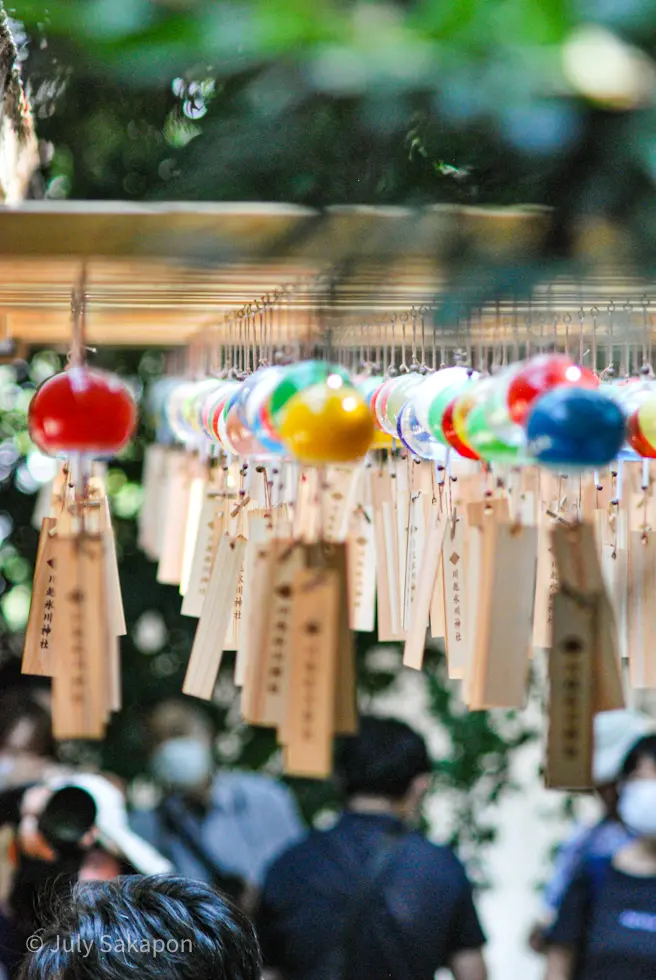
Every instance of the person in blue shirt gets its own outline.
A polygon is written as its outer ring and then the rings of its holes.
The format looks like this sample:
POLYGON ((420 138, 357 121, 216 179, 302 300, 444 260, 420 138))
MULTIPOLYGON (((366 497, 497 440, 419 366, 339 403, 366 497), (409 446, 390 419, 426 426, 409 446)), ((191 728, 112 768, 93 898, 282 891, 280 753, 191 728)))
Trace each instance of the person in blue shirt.
POLYGON ((315 830, 275 861, 267 875, 256 921, 266 967, 285 980, 432 980, 438 969, 449 968, 456 980, 487 980, 482 950, 485 940, 473 902, 472 889, 464 869, 450 848, 432 844, 415 827, 430 780, 431 764, 424 739, 401 721, 369 717, 361 719, 359 735, 346 741, 337 761, 337 773, 347 804, 337 824, 331 830, 315 830))
POLYGON ((543 892, 543 905, 539 922, 535 924, 530 936, 530 946, 537 952, 545 952, 545 934, 555 920, 564 896, 583 863, 590 858, 609 858, 631 839, 631 835, 620 819, 617 812, 618 795, 617 782, 625 756, 638 740, 654 728, 652 719, 641 713, 628 710, 616 710, 596 714, 594 721, 593 777, 595 784, 595 791, 603 807, 602 817, 592 825, 577 826, 572 835, 558 850, 550 879, 543 892))
POLYGON ((180 874, 215 885, 249 909, 264 879, 265 871, 274 858, 300 838, 304 829, 293 798, 288 789, 273 778, 259 773, 217 770, 213 755, 215 731, 209 716, 190 702, 174 700, 161 703, 147 720, 151 743, 151 768, 163 794, 159 804, 146 810, 136 810, 130 818, 133 829, 169 859, 180 874))
POLYGON ((548 935, 548 944, 546 980, 653 980, 656 975, 656 734, 642 738, 630 751, 623 765, 620 779, 618 814, 633 837, 611 857, 588 857, 581 865, 563 897, 557 918, 548 935))

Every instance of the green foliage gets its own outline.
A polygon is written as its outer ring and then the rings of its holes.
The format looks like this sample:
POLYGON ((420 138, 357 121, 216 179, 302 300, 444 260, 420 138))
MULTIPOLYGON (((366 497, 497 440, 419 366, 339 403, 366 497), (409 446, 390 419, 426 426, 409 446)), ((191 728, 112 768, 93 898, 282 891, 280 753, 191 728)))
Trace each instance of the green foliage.
MULTIPOLYGON (((653 166, 644 159, 653 133, 654 111, 631 87, 631 73, 642 69, 649 89, 649 68, 627 42, 639 43, 653 56, 656 12, 635 0, 613 5, 592 2, 572 4, 559 0, 430 0, 400 3, 302 3, 297 0, 150 2, 146 0, 69 0, 67 4, 21 3, 15 13, 49 45, 43 51, 34 44, 28 65, 43 137, 69 149, 75 170, 70 189, 73 196, 154 196, 220 199, 269 197, 306 203, 464 200, 565 205, 572 194, 581 210, 590 193, 596 155, 609 174, 615 161, 630 164, 634 185, 653 182, 653 166), (596 50, 599 57, 621 50, 626 62, 604 84, 588 78, 596 50), (581 29, 598 24, 610 33, 589 36, 588 48, 578 48, 585 75, 572 71, 569 55, 581 29), (409 162, 402 150, 409 131, 419 128, 425 153, 409 162), (55 76, 63 89, 52 116, 52 87, 42 83, 55 76), (613 111, 637 108, 644 101, 644 114, 613 111), (627 139, 605 140, 612 130, 627 139), (456 179, 451 167, 468 171, 456 179), (574 180, 562 185, 565 170, 574 180)), ((622 217, 613 189, 593 206, 622 217)), ((61 156, 52 161, 54 179, 61 168, 61 156)))
POLYGON ((492 260, 482 269, 479 256, 454 241, 450 288, 438 317, 445 323, 466 315, 470 307, 509 294, 526 296, 537 279, 581 272, 578 238, 581 214, 618 226, 626 257, 648 272, 656 259, 656 223, 648 217, 656 210, 656 6, 639 0, 610 3, 605 0, 319 0, 73 0, 55 5, 45 0, 23 0, 13 11, 28 30, 26 71, 42 140, 51 148, 43 189, 47 196, 109 199, 286 201, 321 208, 331 204, 537 204, 553 208, 553 226, 537 262, 512 268, 492 260))

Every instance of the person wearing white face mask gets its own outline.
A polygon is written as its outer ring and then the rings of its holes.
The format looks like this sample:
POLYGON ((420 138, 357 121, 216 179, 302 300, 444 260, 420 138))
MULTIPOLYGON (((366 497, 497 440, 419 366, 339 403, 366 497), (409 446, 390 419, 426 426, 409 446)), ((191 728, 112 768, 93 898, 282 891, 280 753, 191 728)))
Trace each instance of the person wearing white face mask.
POLYGON ((149 717, 148 728, 151 745, 151 770, 162 792, 162 799, 157 807, 132 813, 132 827, 171 861, 179 873, 214 885, 249 907, 271 861, 303 834, 303 827, 291 794, 283 785, 266 775, 239 771, 217 771, 213 756, 214 728, 209 716, 189 702, 175 700, 161 703, 149 717))
POLYGON ((592 772, 596 796, 601 806, 600 818, 591 825, 579 824, 558 850, 550 877, 543 892, 543 904, 539 919, 533 926, 529 940, 531 948, 536 952, 546 953, 546 935, 556 918, 564 895, 583 863, 590 859, 608 859, 631 839, 631 835, 618 816, 618 780, 625 757, 632 746, 642 737, 656 730, 654 722, 648 715, 632 710, 612 710, 595 714, 593 733, 593 757, 592 772))
POLYGON ((557 919, 549 934, 546 980, 653 980, 656 976, 656 735, 648 735, 637 742, 626 757, 620 776, 618 814, 632 838, 612 858, 589 860, 583 865, 564 896, 557 919))

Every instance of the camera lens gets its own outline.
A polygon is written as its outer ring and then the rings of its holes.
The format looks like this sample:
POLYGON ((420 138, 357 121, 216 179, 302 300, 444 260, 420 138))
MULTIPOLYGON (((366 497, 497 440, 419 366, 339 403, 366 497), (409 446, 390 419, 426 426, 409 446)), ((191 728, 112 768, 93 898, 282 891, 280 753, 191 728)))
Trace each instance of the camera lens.
POLYGON ((63 851, 75 848, 88 831, 93 827, 97 812, 95 802, 89 793, 79 787, 67 786, 54 793, 50 799, 39 820, 39 830, 55 850, 63 851))

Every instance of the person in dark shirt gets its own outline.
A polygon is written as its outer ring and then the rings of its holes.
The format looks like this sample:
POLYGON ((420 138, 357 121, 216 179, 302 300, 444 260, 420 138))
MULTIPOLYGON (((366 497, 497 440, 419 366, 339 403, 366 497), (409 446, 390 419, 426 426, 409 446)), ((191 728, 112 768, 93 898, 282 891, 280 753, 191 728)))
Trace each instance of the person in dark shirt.
POLYGON ((487 974, 481 950, 485 940, 474 905, 471 886, 463 867, 450 849, 432 844, 413 828, 430 781, 430 761, 424 740, 408 726, 396 720, 364 718, 357 737, 346 740, 337 764, 337 773, 346 798, 346 809, 334 829, 313 832, 275 861, 267 875, 257 921, 265 964, 286 980, 432 980, 438 968, 449 967, 456 980, 485 980, 487 974))
POLYGON ((653 980, 656 976, 656 735, 647 735, 630 750, 623 766, 618 811, 621 819, 633 838, 611 858, 588 860, 581 868, 565 894, 557 919, 548 937, 549 944, 546 980, 653 980))

